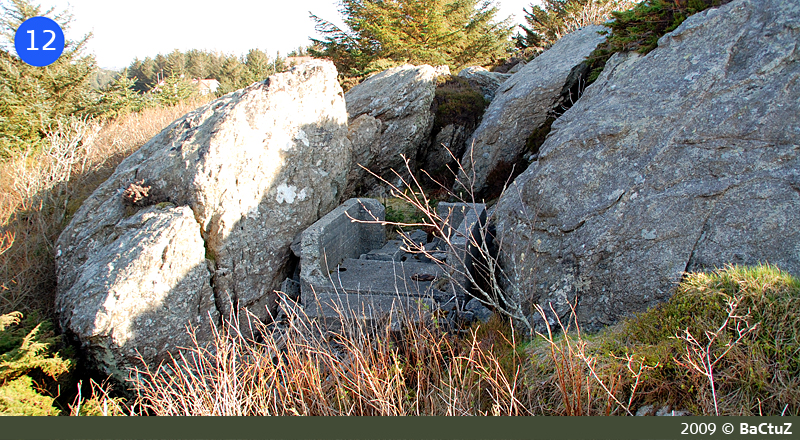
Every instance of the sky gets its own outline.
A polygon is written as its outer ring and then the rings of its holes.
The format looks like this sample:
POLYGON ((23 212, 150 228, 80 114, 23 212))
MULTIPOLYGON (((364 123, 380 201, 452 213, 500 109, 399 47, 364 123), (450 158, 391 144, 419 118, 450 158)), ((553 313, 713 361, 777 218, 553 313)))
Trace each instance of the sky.
MULTIPOLYGON (((131 2, 100 0, 32 0, 34 4, 41 4, 44 11, 53 6, 58 12, 69 8, 75 17, 65 37, 75 40, 90 32, 94 34, 88 45, 88 53, 94 53, 100 67, 116 70, 126 67, 136 58, 153 57, 159 53, 167 54, 176 49, 183 51, 196 49, 243 55, 250 49, 258 48, 273 56, 279 51, 283 57, 295 48, 308 45, 310 36, 317 36, 309 11, 322 18, 341 24, 337 0, 272 0, 268 1, 238 0, 211 1, 205 0, 186 1, 182 0, 138 0, 131 2)), ((533 0, 502 0, 494 2, 500 6, 500 19, 514 15, 514 23, 523 22, 523 11, 533 0)))

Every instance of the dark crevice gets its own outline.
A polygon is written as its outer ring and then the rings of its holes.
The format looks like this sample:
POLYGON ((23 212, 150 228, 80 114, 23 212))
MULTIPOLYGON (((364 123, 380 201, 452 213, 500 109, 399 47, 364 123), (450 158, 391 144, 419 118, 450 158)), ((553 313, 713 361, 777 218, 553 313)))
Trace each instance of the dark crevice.
POLYGON ((559 101, 552 108, 551 113, 555 118, 559 117, 572 107, 580 98, 583 94, 587 85, 588 77, 590 73, 589 63, 585 61, 572 68, 567 78, 559 96, 559 101))
POLYGON ((707 234, 709 227, 708 222, 710 218, 711 214, 713 210, 713 204, 707 214, 696 240, 692 247, 689 257, 684 268, 683 275, 688 274, 692 270, 694 270, 695 260, 695 254, 698 246, 700 242, 704 239, 707 234))
MULTIPOLYGON (((198 222, 201 227, 201 238, 203 241, 205 252, 205 258, 206 268, 209 273, 209 282, 214 298, 215 307, 219 315, 219 320, 216 324, 220 327, 222 326, 224 313, 225 308, 222 307, 222 300, 219 295, 217 281, 217 272, 219 268, 216 260, 217 256, 214 251, 210 246, 207 237, 207 232, 202 227, 202 223, 198 222)), ((203 311, 199 310, 199 314, 204 315, 203 311)), ((198 309, 200 307, 198 302, 198 309)))

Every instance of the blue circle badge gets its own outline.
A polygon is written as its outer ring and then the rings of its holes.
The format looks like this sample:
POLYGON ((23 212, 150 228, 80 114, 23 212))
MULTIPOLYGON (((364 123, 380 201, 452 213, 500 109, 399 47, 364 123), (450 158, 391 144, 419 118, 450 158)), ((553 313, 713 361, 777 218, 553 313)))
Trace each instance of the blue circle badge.
POLYGON ((65 40, 63 31, 55 21, 46 17, 32 17, 23 22, 18 29, 15 35, 15 46, 18 56, 26 63, 33 66, 48 66, 57 60, 63 52, 65 44, 65 40))

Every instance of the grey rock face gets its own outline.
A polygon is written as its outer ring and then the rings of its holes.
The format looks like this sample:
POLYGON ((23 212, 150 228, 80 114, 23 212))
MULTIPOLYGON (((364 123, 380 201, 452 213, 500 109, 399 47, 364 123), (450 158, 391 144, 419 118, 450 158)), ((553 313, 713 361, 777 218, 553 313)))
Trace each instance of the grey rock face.
MULTIPOLYGON (((261 318, 267 316, 268 297, 285 277, 292 238, 338 204, 351 161, 351 145, 347 137, 347 118, 343 95, 332 63, 319 61, 302 65, 225 96, 177 120, 120 164, 114 174, 83 204, 57 242, 58 302, 62 325, 90 345, 93 330, 83 322, 90 322, 118 296, 145 297, 151 293, 141 284, 149 275, 131 265, 159 249, 122 240, 119 230, 145 228, 129 219, 120 194, 132 182, 142 180, 163 198, 186 212, 190 209, 198 246, 192 259, 165 252, 162 267, 152 267, 153 271, 166 271, 168 267, 185 267, 169 273, 191 275, 183 258, 206 271, 206 284, 213 285, 215 299, 223 318, 247 308, 261 318), (107 261, 118 284, 93 282, 87 271, 107 261), (95 288, 97 299, 94 308, 81 304, 81 293, 95 288), (209 275, 203 256, 211 259, 209 275), (132 291, 121 292, 122 286, 132 291)), ((169 302, 141 303, 142 311, 156 317, 151 325, 160 326, 163 321, 157 317, 177 307, 169 302)), ((151 347, 160 352, 157 341, 136 338, 135 347, 146 354, 151 347)), ((140 336, 148 331, 139 321, 126 330, 140 336)), ((173 319, 193 323, 199 312, 173 319)), ((180 278, 164 288, 177 289, 180 278)), ((148 233, 160 236, 157 230, 148 233)))
POLYGON ((612 323, 622 316, 641 311, 671 297, 683 273, 734 264, 771 263, 800 276, 800 87, 796 87, 800 76, 800 6, 795 1, 739 1, 689 17, 677 30, 659 40, 659 47, 647 55, 614 55, 597 82, 588 88, 582 98, 555 123, 538 160, 519 177, 498 203, 498 233, 505 247, 502 262, 510 275, 517 300, 529 307, 532 303, 553 304, 559 314, 569 312, 567 301, 576 302, 579 320, 592 329, 612 323))
POLYGON ((493 101, 497 90, 502 83, 512 76, 512 74, 505 73, 491 72, 484 68, 479 66, 473 66, 462 69, 457 76, 466 79, 479 88, 487 101, 493 101))
POLYGON ((370 175, 360 168, 358 163, 392 183, 396 178, 392 169, 401 173, 406 169, 401 154, 413 160, 419 147, 428 142, 434 118, 431 107, 434 96, 437 76, 449 74, 447 67, 434 68, 428 65, 416 66, 406 65, 381 72, 352 88, 345 96, 351 126, 349 135, 354 147, 353 163, 351 174, 348 178, 348 194, 352 194, 358 187, 361 193, 374 182, 370 175))
POLYGON ((209 338, 213 326, 219 322, 219 315, 215 306, 210 274, 206 267, 204 246, 198 225, 189 207, 170 207, 161 208, 149 207, 108 227, 106 237, 95 237, 90 258, 81 266, 71 289, 61 291, 58 299, 62 323, 81 338, 83 345, 108 373, 122 379, 127 377, 121 366, 135 364, 138 349, 144 358, 153 361, 161 360, 163 355, 179 346, 186 346, 192 343, 186 331, 186 325, 197 326, 199 338, 209 338))
POLYGON ((569 96, 570 82, 578 79, 572 71, 606 38, 596 32, 605 29, 601 26, 588 26, 565 36, 544 53, 526 65, 517 73, 501 84, 493 100, 485 112, 481 123, 467 143, 467 149, 461 160, 467 176, 462 176, 462 181, 472 181, 471 173, 475 174, 474 189, 479 193, 485 189, 487 177, 495 170, 511 169, 514 164, 518 169, 520 160, 525 152, 527 138, 546 125, 553 109, 560 107, 569 96))

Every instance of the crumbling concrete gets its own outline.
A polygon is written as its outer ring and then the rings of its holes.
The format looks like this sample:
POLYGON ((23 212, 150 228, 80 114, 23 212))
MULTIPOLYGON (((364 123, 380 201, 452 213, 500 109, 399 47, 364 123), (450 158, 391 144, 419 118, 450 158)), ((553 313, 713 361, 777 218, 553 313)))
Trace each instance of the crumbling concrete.
POLYGON ((447 260, 454 269, 454 280, 459 286, 469 287, 467 273, 475 273, 474 261, 479 261, 484 238, 481 232, 486 223, 486 209, 485 204, 446 203, 441 201, 437 206, 437 215, 444 220, 446 225, 459 225, 455 228, 444 227, 444 231, 450 244, 446 246, 447 260))
POLYGON ((304 231, 299 238, 301 299, 306 315, 328 325, 338 325, 341 319, 359 318, 374 322, 388 318, 395 327, 400 316, 418 317, 435 310, 446 304, 465 304, 468 284, 461 272, 470 269, 477 252, 476 246, 470 244, 470 237, 480 237, 478 230, 485 223, 486 211, 483 204, 474 205, 439 203, 440 216, 458 227, 446 228, 450 245, 439 237, 428 243, 428 234, 420 230, 402 232, 400 239, 387 241, 384 224, 384 208, 377 200, 365 198, 349 200, 304 231))

